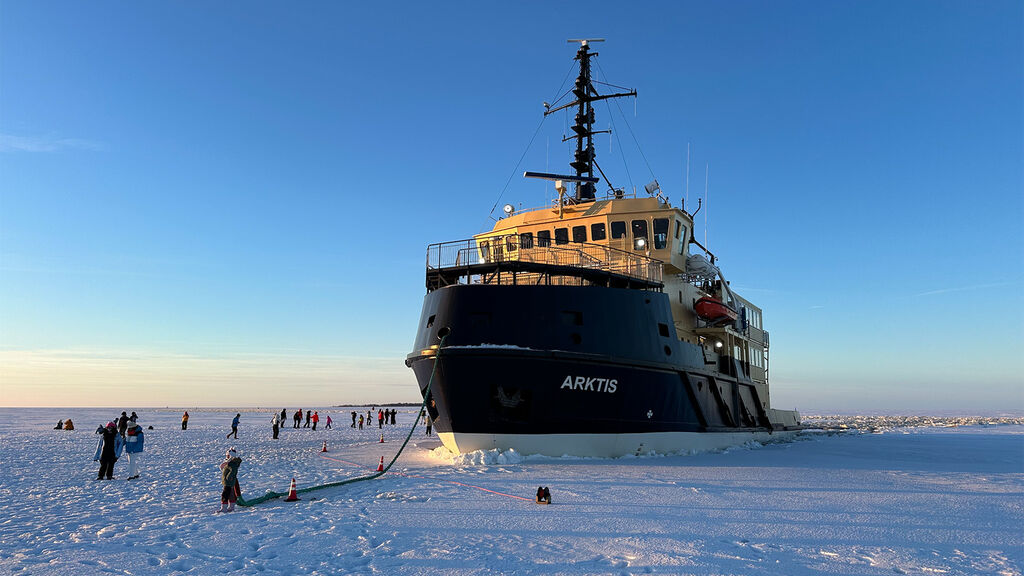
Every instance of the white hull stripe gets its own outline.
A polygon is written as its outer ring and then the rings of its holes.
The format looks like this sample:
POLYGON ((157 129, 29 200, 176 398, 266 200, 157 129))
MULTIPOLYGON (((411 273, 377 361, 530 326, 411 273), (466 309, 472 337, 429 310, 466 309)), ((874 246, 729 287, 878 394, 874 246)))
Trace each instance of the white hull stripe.
POLYGON ((754 441, 762 442, 792 437, 797 431, 777 431, 770 433, 763 431, 749 432, 670 432, 615 434, 506 434, 438 433, 440 440, 451 452, 460 453, 496 449, 503 450, 514 449, 523 455, 536 454, 555 456, 613 457, 650 453, 672 453, 684 451, 698 451, 717 450, 754 441))

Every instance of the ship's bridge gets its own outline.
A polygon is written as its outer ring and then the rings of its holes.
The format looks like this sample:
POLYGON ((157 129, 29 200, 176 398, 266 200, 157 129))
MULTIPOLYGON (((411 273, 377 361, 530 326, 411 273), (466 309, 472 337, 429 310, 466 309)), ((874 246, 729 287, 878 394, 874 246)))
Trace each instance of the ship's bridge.
POLYGON ((664 265, 664 274, 677 274, 685 271, 692 228, 692 217, 682 209, 672 207, 657 197, 609 199, 586 203, 535 209, 513 214, 498 221, 492 231, 474 236, 482 250, 489 251, 482 258, 516 259, 521 257, 516 251, 519 247, 536 248, 560 247, 568 249, 575 245, 587 244, 608 247, 607 255, 633 254, 656 260, 664 265))

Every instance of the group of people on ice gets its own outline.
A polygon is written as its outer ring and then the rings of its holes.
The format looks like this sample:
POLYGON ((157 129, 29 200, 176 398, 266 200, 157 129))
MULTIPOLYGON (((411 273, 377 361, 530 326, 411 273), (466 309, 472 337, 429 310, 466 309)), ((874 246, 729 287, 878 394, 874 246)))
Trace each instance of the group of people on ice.
MULTIPOLYGON (((396 424, 397 409, 378 409, 376 417, 379 429, 388 424, 392 425, 396 424)), ((372 426, 373 417, 372 408, 366 411, 365 421, 362 414, 358 414, 358 421, 356 411, 351 412, 352 421, 351 426, 353 428, 363 429, 365 422, 366 426, 372 426)))
POLYGON ((96 480, 113 479, 114 465, 121 456, 122 450, 128 457, 128 480, 133 480, 140 477, 140 462, 144 449, 145 435, 141 427, 137 422, 138 417, 134 411, 129 417, 126 412, 122 412, 116 423, 112 420, 104 426, 100 424, 95 433, 100 435, 93 461, 101 463, 96 480))

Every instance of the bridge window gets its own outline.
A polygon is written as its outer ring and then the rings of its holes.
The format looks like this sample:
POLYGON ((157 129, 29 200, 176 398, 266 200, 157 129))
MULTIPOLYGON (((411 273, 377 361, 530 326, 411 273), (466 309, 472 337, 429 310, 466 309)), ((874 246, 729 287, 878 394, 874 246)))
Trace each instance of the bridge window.
POLYGON ((633 237, 633 249, 642 251, 650 248, 647 246, 648 230, 648 224, 646 220, 633 220, 631 222, 633 237))
POLYGON ((555 245, 561 245, 568 244, 569 240, 569 232, 567 226, 562 228, 555 228, 555 245))
POLYGON ((648 238, 648 224, 646 220, 634 220, 631 222, 632 226, 632 233, 634 238, 648 238))
POLYGON ((666 218, 653 219, 654 249, 664 249, 667 245, 669 224, 669 220, 666 218))
POLYGON ((586 234, 586 226, 574 226, 572 229, 572 241, 578 243, 585 243, 587 239, 586 234))
POLYGON ((606 227, 605 223, 596 223, 591 225, 591 238, 593 241, 604 240, 606 237, 606 227))
POLYGON ((624 221, 613 221, 611 224, 611 235, 612 239, 618 239, 626 237, 626 225, 624 221))
POLYGON ((518 245, 514 234, 506 236, 506 251, 511 252, 518 250, 518 245))
POLYGON ((537 241, 539 247, 549 247, 551 244, 551 231, 547 230, 543 230, 537 232, 537 241))
POLYGON ((533 247, 533 233, 520 233, 520 247, 526 249, 533 247))
POLYGON ((681 226, 677 220, 677 231, 676 238, 681 240, 679 242, 678 254, 684 254, 686 250, 687 243, 685 241, 687 231, 685 226, 681 226))

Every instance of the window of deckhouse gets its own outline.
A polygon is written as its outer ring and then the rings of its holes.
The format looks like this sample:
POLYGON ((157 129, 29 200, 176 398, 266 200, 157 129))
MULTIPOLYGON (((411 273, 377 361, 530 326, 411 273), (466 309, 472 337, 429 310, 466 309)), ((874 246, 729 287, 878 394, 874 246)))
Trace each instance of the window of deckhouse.
POLYGON ((686 250, 687 245, 685 241, 686 233, 686 227, 682 225, 681 230, 681 237, 678 232, 676 238, 680 238, 678 252, 680 254, 684 254, 686 250))
POLYGON ((632 232, 633 238, 648 238, 648 222, 645 220, 633 220, 631 223, 632 228, 632 232))
POLYGON ((585 243, 587 240, 586 227, 584 224, 579 226, 574 226, 572 229, 572 241, 576 243, 585 243))
POLYGON ((653 220, 654 249, 663 249, 667 246, 669 225, 669 220, 666 218, 657 218, 653 220))
POLYGON ((611 224, 611 235, 612 239, 618 239, 626 237, 626 223, 623 221, 612 221, 611 224))
POLYGON ((551 231, 547 230, 542 230, 537 232, 537 242, 539 247, 549 247, 551 244, 551 231))
POLYGON ((594 241, 604 240, 606 237, 606 226, 604 222, 600 223, 596 223, 591 225, 591 239, 594 241))
POLYGON ((555 228, 555 245, 561 245, 568 244, 569 240, 569 232, 567 226, 562 228, 555 228))
POLYGON ((520 247, 525 249, 532 248, 533 244, 533 234, 528 232, 529 233, 520 233, 520 247))

